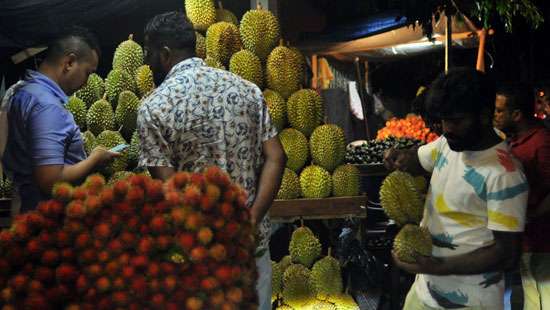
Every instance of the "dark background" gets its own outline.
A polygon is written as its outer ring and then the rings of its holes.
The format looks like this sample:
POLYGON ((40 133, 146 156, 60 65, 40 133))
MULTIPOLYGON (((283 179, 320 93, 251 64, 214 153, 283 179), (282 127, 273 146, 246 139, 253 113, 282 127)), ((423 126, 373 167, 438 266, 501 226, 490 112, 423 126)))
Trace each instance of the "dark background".
MULTIPOLYGON (((103 53, 98 72, 102 77, 106 76, 111 67, 112 55, 117 45, 132 33, 136 41, 142 43, 142 31, 145 23, 156 14, 170 10, 184 10, 184 0, 82 0, 78 1, 68 0, 5 0, 0 3, 0 75, 6 76, 8 85, 18 80, 25 68, 34 67, 40 58, 32 58, 22 64, 14 65, 9 57, 26 47, 35 46, 47 41, 52 34, 70 24, 77 23, 91 28, 98 36, 101 42, 103 53)), ((539 29, 533 30, 519 18, 514 25, 514 34, 506 33, 501 25, 495 23, 494 27, 496 34, 488 39, 486 64, 492 66, 489 70, 497 80, 520 81, 536 84, 550 79, 550 45, 547 41, 550 37, 550 5, 547 1, 539 0, 535 2, 541 9, 546 21, 539 29)), ((285 38, 294 42, 302 40, 313 33, 321 34, 330 32, 334 28, 359 21, 372 14, 394 10, 397 6, 399 0, 341 0, 337 1, 325 0, 279 0, 278 9, 285 38)), ((424 56, 385 62, 377 66, 372 78, 378 88, 384 88, 384 93, 408 97, 414 96, 417 86, 428 84, 443 68, 443 51, 437 51, 424 56)), ((452 61, 454 65, 474 65, 476 50, 455 51, 452 61)), ((223 0, 224 7, 232 11, 240 18, 250 6, 250 0, 223 0)))

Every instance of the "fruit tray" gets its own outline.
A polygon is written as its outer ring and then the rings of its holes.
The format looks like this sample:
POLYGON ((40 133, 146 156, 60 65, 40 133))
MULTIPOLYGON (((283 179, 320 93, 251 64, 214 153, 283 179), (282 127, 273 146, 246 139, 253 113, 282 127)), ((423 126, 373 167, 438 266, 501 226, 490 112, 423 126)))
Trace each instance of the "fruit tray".
POLYGON ((321 199, 304 199, 282 200, 275 200, 270 210, 270 216, 273 221, 280 222, 291 222, 298 219, 323 219, 346 218, 354 217, 357 218, 366 218, 367 212, 366 213, 367 196, 351 196, 349 197, 333 197, 321 199))

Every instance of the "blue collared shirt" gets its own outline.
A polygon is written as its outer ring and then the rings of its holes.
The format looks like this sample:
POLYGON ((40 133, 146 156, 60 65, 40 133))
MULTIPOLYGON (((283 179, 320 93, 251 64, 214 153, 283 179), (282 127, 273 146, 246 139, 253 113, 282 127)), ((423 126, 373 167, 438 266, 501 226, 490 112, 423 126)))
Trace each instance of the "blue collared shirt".
POLYGON ((24 80, 25 84, 18 89, 11 99, 11 104, 8 114, 8 141, 2 162, 6 170, 12 177, 21 198, 21 212, 35 209, 39 201, 50 198, 41 194, 38 185, 34 182, 32 174, 35 167, 49 165, 70 165, 80 162, 86 157, 79 127, 76 124, 72 115, 64 106, 68 100, 67 96, 57 84, 46 76, 36 71, 28 70, 24 80))

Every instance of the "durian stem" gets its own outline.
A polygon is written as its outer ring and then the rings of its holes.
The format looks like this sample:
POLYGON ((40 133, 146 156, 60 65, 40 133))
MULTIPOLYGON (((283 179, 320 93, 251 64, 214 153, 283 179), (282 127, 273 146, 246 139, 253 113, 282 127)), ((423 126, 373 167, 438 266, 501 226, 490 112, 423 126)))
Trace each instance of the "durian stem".
POLYGON ((121 131, 123 127, 123 125, 121 125, 118 130, 118 132, 122 132, 121 131))
POLYGON ((263 8, 259 0, 257 2, 257 10, 263 10, 263 8))
POLYGON ((304 227, 304 221, 302 217, 300 219, 301 227, 304 227))
POLYGON ((328 255, 330 258, 332 249, 330 246, 328 249, 328 255))
POLYGON ((102 99, 105 100, 107 99, 107 93, 105 92, 102 99))
POLYGON ((129 34, 128 40, 133 40, 133 34, 129 34))
POLYGON ((284 45, 285 47, 284 40, 281 38, 279 42, 279 46, 283 47, 284 45))
POLYGON ((222 1, 218 1, 218 6, 220 10, 223 10, 223 6, 222 1))

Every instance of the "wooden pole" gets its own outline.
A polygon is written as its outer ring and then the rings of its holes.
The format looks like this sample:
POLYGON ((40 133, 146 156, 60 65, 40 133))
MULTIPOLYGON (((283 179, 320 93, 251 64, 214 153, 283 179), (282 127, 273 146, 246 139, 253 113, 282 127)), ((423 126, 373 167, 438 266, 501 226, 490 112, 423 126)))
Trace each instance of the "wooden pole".
POLYGON ((446 23, 445 34, 446 38, 445 43, 445 72, 448 72, 450 65, 452 53, 451 54, 452 46, 452 17, 449 12, 446 12, 446 23))
POLYGON ((479 36, 479 44, 477 57, 476 68, 478 71, 485 72, 485 47, 486 43, 487 29, 484 28, 481 32, 479 36))

